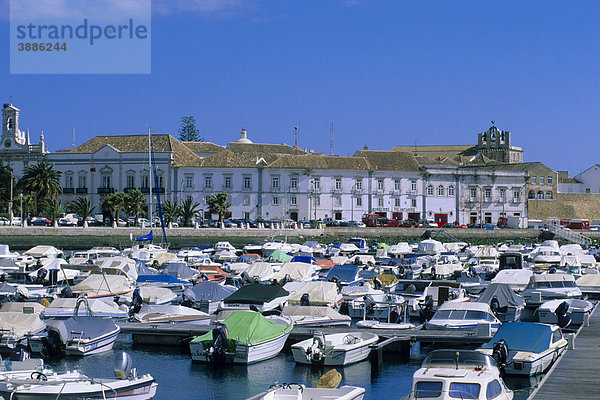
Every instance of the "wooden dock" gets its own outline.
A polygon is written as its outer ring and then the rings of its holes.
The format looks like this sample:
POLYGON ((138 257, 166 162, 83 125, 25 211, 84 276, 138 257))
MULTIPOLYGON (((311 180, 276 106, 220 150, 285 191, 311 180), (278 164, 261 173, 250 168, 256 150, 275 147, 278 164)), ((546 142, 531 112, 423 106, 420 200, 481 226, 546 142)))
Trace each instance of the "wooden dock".
POLYGON ((537 389, 533 391, 528 400, 548 400, 579 399, 583 400, 594 399, 600 399, 600 312, 597 305, 589 318, 589 326, 582 326, 575 339, 575 349, 567 350, 558 360, 540 383, 537 389))
MULTIPOLYGON (((417 342, 431 344, 446 344, 459 346, 469 344, 480 345, 487 342, 492 338, 488 336, 479 336, 471 333, 428 330, 418 330, 414 329, 404 330, 378 329, 368 329, 341 327, 328 327, 310 328, 295 326, 292 331, 288 340, 294 342, 312 337, 315 332, 322 332, 326 334, 365 331, 378 334, 383 340, 393 338, 393 342, 402 342, 413 343, 417 342)), ((120 322, 121 334, 131 334, 134 343, 141 344, 179 345, 196 336, 201 335, 213 329, 215 325, 199 325, 182 323, 178 324, 152 324, 128 322, 120 322)))

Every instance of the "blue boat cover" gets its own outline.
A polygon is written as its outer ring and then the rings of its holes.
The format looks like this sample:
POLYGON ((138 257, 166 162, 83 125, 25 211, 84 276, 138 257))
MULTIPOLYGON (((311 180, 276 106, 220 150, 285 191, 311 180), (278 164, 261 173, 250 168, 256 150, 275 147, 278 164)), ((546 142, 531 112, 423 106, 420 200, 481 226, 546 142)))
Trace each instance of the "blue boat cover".
POLYGON ((359 269, 358 265, 335 265, 329 272, 326 278, 328 282, 332 277, 337 276, 338 278, 338 282, 343 283, 352 282, 356 280, 359 269))
POLYGON ((178 279, 174 276, 161 274, 162 275, 138 275, 137 282, 140 283, 162 283, 173 284, 190 285, 191 282, 178 279))
POLYGON ((136 268, 138 275, 152 275, 157 274, 151 270, 146 266, 144 262, 138 261, 136 263, 136 268))
POLYGON ((291 262, 298 262, 310 264, 315 264, 316 261, 314 257, 308 256, 295 255, 290 261, 291 262))
POLYGON ((214 301, 218 301, 222 300, 232 294, 236 289, 229 287, 224 286, 213 282, 200 282, 184 291, 183 295, 188 299, 195 301, 209 300, 214 301))
POLYGON ((502 324, 490 342, 486 343, 482 348, 487 349, 492 349, 497 342, 502 339, 505 341, 509 351, 520 351, 536 353, 541 353, 550 347, 552 336, 552 331, 551 326, 539 323, 525 322, 508 322, 502 324))

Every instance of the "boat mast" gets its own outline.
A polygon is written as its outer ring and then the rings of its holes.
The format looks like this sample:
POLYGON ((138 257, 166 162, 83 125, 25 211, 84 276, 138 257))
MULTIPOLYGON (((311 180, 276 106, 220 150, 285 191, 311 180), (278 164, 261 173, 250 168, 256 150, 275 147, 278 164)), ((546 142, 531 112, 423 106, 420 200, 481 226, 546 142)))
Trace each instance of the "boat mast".
POLYGON ((151 148, 151 131, 149 127, 148 130, 148 145, 149 143, 148 152, 149 161, 148 165, 149 169, 148 180, 150 197, 149 214, 148 219, 150 222, 150 230, 152 230, 153 214, 153 203, 152 180, 152 171, 151 148))

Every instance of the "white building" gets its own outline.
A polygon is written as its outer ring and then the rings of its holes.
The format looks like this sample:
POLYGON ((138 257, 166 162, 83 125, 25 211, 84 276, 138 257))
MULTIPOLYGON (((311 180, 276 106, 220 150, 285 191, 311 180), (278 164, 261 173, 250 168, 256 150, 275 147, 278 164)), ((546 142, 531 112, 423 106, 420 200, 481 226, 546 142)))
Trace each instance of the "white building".
POLYGON ((575 193, 596 194, 600 194, 600 164, 596 164, 571 178, 569 178, 567 173, 559 182, 558 187, 558 193, 575 193))

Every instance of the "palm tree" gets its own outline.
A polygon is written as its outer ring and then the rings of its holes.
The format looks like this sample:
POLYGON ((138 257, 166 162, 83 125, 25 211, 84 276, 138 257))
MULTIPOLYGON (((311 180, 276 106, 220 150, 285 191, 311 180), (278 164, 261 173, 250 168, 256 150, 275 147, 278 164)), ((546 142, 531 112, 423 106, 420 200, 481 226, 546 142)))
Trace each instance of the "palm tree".
POLYGON ((228 197, 227 193, 218 193, 208 197, 207 202, 209 208, 209 212, 213 214, 219 214, 219 222, 222 223, 225 215, 229 213, 229 208, 232 204, 228 201, 228 197))
POLYGON ((179 205, 177 201, 174 202, 170 200, 166 200, 162 206, 162 210, 166 225, 167 224, 177 220, 182 213, 181 207, 179 205))
POLYGON ((46 161, 41 161, 36 164, 25 167, 22 177, 17 184, 17 189, 20 189, 24 194, 28 194, 33 196, 35 200, 35 204, 36 212, 39 212, 42 205, 40 201, 49 198, 53 198, 62 193, 62 189, 60 185, 60 180, 61 172, 54 170, 54 165, 50 164, 46 161))
POLYGON ((91 201, 86 197, 79 197, 67 205, 67 209, 72 212, 78 215, 83 221, 83 226, 86 227, 87 225, 87 219, 92 213, 96 206, 92 206, 91 201))
POLYGON ((121 192, 116 192, 105 196, 102 200, 102 208, 110 213, 115 213, 114 221, 117 221, 117 226, 119 219, 119 213, 120 209, 124 206, 125 202, 126 195, 121 192))
POLYGON ((188 197, 182 202, 181 209, 181 215, 184 221, 184 226, 191 226, 190 221, 195 217, 199 215, 199 207, 200 207, 199 203, 193 201, 192 197, 188 197))
POLYGON ((62 202, 60 199, 54 198, 52 199, 47 199, 44 201, 45 205, 45 213, 48 218, 55 224, 62 211, 63 211, 62 202))
POLYGON ((134 216, 137 222, 138 217, 143 213, 146 208, 146 201, 143 193, 138 189, 131 191, 124 196, 123 210, 131 216, 134 216))

